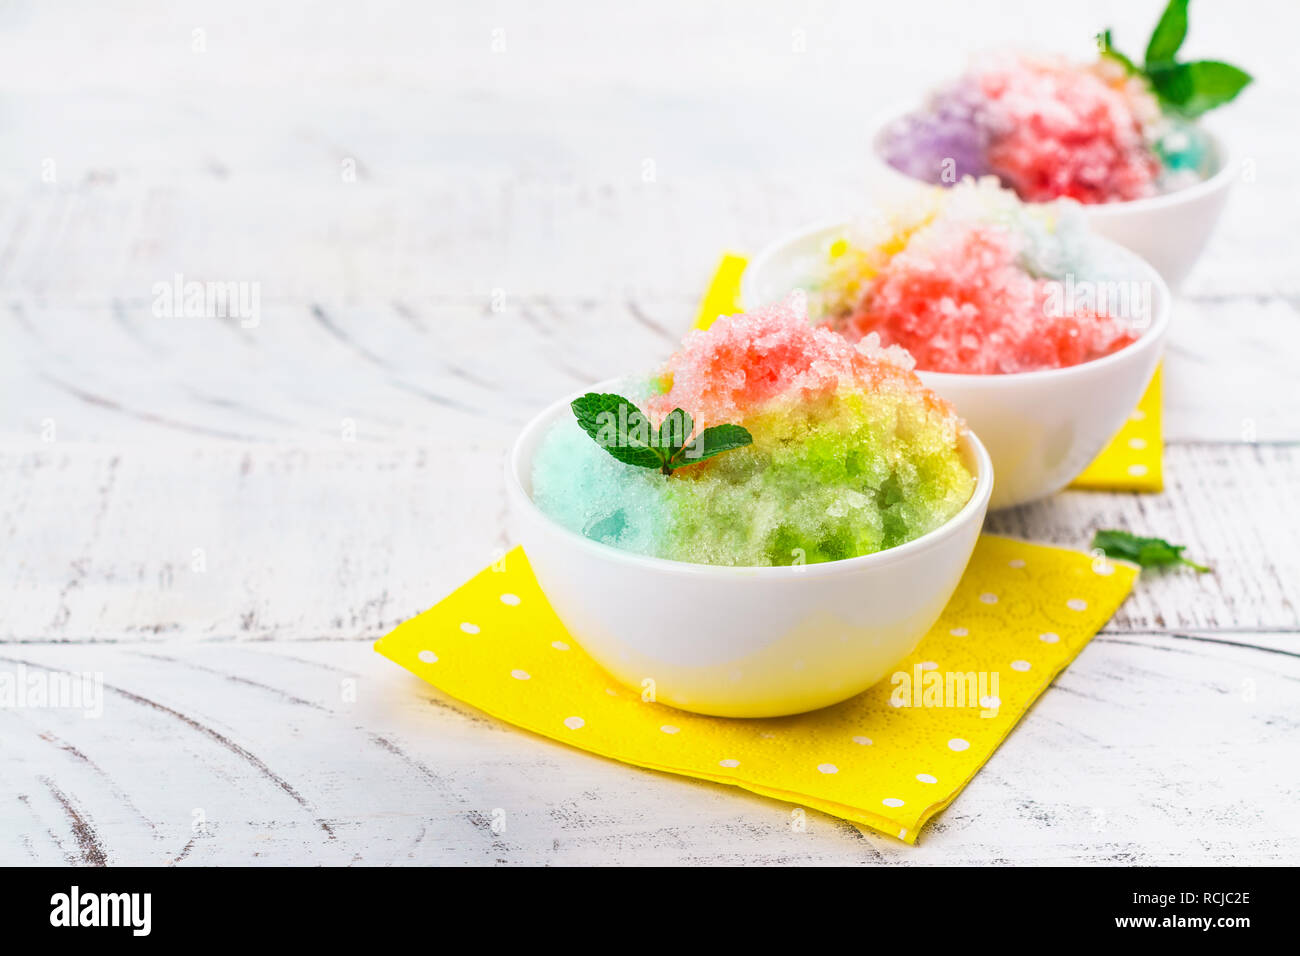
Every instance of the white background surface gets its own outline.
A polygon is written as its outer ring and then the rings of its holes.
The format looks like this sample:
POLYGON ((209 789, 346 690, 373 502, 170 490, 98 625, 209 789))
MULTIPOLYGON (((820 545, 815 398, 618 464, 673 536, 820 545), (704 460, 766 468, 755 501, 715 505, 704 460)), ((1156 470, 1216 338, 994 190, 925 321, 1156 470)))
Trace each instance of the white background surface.
POLYGON ((724 788, 631 769, 515 731, 447 698, 372 653, 373 640, 445 594, 507 545, 498 467, 517 426, 557 394, 658 361, 687 326, 720 250, 756 248, 802 223, 864 209, 862 152, 874 114, 960 68, 969 51, 1010 44, 1087 54, 1094 31, 1110 24, 1122 49, 1140 53, 1159 4, 923 3, 568 4, 543 11, 534 4, 7 4, 1 8, 0 181, 0 665, 102 672, 109 689, 100 720, 56 709, 0 709, 0 863, 1088 863, 1299 862, 1300 564, 1297 214, 1295 5, 1194 0, 1187 54, 1235 61, 1255 73, 1257 85, 1215 119, 1256 173, 1238 186, 1211 248, 1177 300, 1166 371, 1167 490, 1160 496, 1075 493, 990 519, 993 530, 1084 548, 1096 527, 1123 526, 1185 542, 1216 574, 1146 578, 1114 620, 1045 695, 970 786, 912 848, 813 813, 806 832, 791 831, 789 806, 724 788), (188 279, 260 282, 261 324, 153 316, 151 287, 180 273, 188 279))

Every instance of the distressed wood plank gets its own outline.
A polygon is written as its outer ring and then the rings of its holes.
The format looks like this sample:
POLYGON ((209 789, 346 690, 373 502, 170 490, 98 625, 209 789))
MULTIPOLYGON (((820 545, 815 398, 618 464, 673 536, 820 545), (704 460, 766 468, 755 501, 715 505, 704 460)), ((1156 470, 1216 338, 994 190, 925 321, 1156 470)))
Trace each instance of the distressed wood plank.
MULTIPOLYGON (((311 447, 257 446, 215 442, 196 445, 118 447, 57 443, 27 452, 0 452, 0 532, 5 538, 0 573, 14 598, 0 609, 0 634, 7 640, 119 640, 145 635, 183 639, 351 637, 373 639, 433 603, 491 560, 509 541, 500 473, 506 444, 375 446, 340 441, 311 447)), ((1213 575, 1148 574, 1111 623, 1110 630, 1300 629, 1300 559, 1293 537, 1300 520, 1292 491, 1300 480, 1300 466, 1294 446, 1214 446, 1170 447, 1166 493, 1157 496, 1075 492, 988 518, 989 531, 1085 549, 1096 527, 1119 527, 1175 539, 1215 567, 1213 575)))
MULTIPOLYGON (((264 301, 257 327, 244 329, 237 320, 154 316, 146 298, 102 306, 54 307, 29 299, 10 299, 0 314, 7 349, 0 356, 0 435, 14 441, 37 441, 51 429, 60 440, 113 442, 200 440, 317 442, 339 438, 347 422, 360 443, 489 439, 504 443, 533 413, 559 396, 607 378, 650 368, 669 354, 693 315, 695 298, 511 299, 508 295, 497 312, 488 298, 478 303, 396 298, 370 307, 320 301, 264 301)), ((1165 362, 1165 434, 1170 441, 1300 442, 1300 397, 1291 363, 1300 352, 1300 324, 1294 307, 1285 300, 1238 297, 1221 301, 1178 299, 1165 362)))
POLYGON ((629 768, 510 728, 440 694, 358 643, 330 642, 199 645, 33 645, 0 649, 0 671, 28 667, 99 672, 106 686, 101 719, 53 708, 2 709, 8 770, 0 781, 0 861, 12 863, 91 862, 165 864, 611 863, 665 864, 1021 862, 1154 864, 1300 862, 1300 837, 1288 821, 1300 788, 1297 764, 1271 759, 1300 726, 1295 686, 1300 662, 1286 635, 1250 635, 1231 645, 1217 636, 1130 634, 1095 640, 1038 703, 967 789, 912 848, 812 812, 805 832, 792 829, 791 806, 727 788, 629 768))
POLYGON ((1208 628, 1300 630, 1300 550, 1296 545, 1295 529, 1300 526, 1300 511, 1292 491, 1300 480, 1300 449, 1292 445, 1177 445, 1166 448, 1165 489, 1159 496, 1068 491, 1041 502, 990 515, 985 525, 989 531, 1086 549, 1095 529, 1117 528, 1176 541, 1213 568, 1212 574, 1146 572, 1109 626, 1108 631, 1208 628))

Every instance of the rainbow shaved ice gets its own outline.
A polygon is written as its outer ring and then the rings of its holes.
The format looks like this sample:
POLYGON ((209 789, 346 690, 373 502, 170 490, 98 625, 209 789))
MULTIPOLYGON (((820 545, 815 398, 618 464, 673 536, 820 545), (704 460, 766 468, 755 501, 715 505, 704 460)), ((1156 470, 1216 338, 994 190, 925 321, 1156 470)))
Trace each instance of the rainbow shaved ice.
POLYGON ((1023 199, 1038 202, 1067 197, 1088 204, 1135 200, 1171 192, 1200 181, 1212 172, 1213 157, 1207 136, 1196 124, 1162 109, 1148 82, 1106 56, 1088 64, 1012 55, 979 58, 964 75, 932 93, 923 107, 900 118, 883 132, 877 148, 885 162, 912 177, 931 184, 950 184, 964 176, 994 175, 1023 199))
POLYGON ((814 319, 855 342, 873 336, 883 345, 905 348, 921 370, 970 374, 1004 374, 1067 367, 1105 356, 1135 341, 1131 326, 1105 301, 1088 302, 1068 295, 1079 276, 1100 277, 1106 272, 1077 207, 1071 205, 1029 206, 988 176, 979 182, 967 179, 950 190, 934 190, 897 212, 859 225, 827 250, 828 259, 814 278, 811 303, 814 319))
POLYGON ((644 383, 636 400, 656 424, 677 406, 693 415, 697 431, 710 424, 736 423, 750 430, 752 444, 664 475, 618 462, 566 416, 545 435, 533 461, 533 501, 555 521, 596 541, 641 554, 685 562, 737 566, 773 566, 823 562, 873 553, 911 541, 949 521, 970 498, 975 483, 957 448, 964 425, 949 406, 919 382, 904 351, 884 348, 870 335, 856 344, 808 321, 802 297, 794 296, 783 304, 747 314, 719 318, 708 330, 692 332, 658 375, 644 383))

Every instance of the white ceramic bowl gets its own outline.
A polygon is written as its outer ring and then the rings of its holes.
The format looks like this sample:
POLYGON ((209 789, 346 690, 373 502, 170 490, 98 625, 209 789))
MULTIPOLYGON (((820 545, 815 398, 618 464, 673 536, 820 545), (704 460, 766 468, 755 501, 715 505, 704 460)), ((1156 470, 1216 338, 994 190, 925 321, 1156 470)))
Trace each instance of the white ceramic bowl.
MULTIPOLYGON (((1221 137, 1211 129, 1204 128, 1210 144, 1212 174, 1206 179, 1186 188, 1152 198, 1114 203, 1081 205, 1090 230, 1135 252, 1157 269, 1170 288, 1177 290, 1203 251, 1222 213, 1231 186, 1237 177, 1238 169, 1221 137)), ((888 126, 912 110, 893 110, 878 119, 870 150, 871 190, 884 196, 895 195, 901 190, 930 187, 894 168, 882 159, 879 144, 888 126)))
MULTIPOLYGON (((971 498, 958 514, 938 529, 898 547, 862 557, 796 567, 721 567, 649 558, 595 542, 556 523, 531 501, 532 459, 546 431, 558 418, 569 415, 573 394, 547 408, 523 429, 507 462, 505 480, 515 533, 551 606, 578 643, 618 681, 640 692, 652 686, 657 701, 694 712, 731 717, 768 717, 814 710, 852 697, 893 672, 935 622, 958 584, 981 528, 993 483, 992 463, 977 437, 966 432, 960 451, 977 481, 971 498)), ((616 383, 603 383, 592 390, 612 389, 616 383)))
MULTIPOLYGON (((1150 290, 1150 321, 1135 343, 1099 359, 1063 369, 999 375, 974 375, 919 371, 920 379, 951 403, 988 448, 997 479, 990 506, 995 509, 1014 506, 1054 494, 1075 479, 1108 443, 1135 408, 1160 358, 1170 316, 1170 292, 1158 273, 1134 253, 1098 237, 1099 248, 1123 275, 1150 290)), ((807 228, 773 244, 753 260, 742 278, 741 298, 748 309, 784 298, 792 290, 806 286, 823 261, 830 240, 846 233, 846 223, 807 228)))

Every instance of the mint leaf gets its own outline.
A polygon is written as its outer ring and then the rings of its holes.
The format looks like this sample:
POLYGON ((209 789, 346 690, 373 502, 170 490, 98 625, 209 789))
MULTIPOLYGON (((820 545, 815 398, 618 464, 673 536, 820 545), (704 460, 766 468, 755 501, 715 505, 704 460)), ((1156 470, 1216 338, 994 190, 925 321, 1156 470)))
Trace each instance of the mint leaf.
POLYGON ((616 394, 589 393, 571 402, 571 408, 581 428, 614 458, 628 465, 660 469, 668 476, 673 470, 752 443, 752 435, 740 425, 725 424, 708 428, 687 444, 694 427, 693 418, 681 408, 676 408, 665 417, 658 430, 652 427, 646 415, 631 401, 616 394))
POLYGON ((1165 66, 1149 73, 1152 84, 1159 96, 1185 117, 1191 119, 1232 100, 1253 80, 1245 71, 1226 63, 1208 60, 1165 66))
POLYGON ((1180 112, 1184 104, 1191 98, 1193 91, 1191 74, 1184 65, 1172 64, 1166 64, 1147 69, 1145 75, 1164 108, 1180 112))
POLYGON ((653 468, 666 468, 665 457, 655 447, 656 435, 648 419, 635 404, 618 395, 606 393, 588 393, 570 403, 579 425, 591 438, 614 458, 628 465, 653 468))
POLYGON ((1133 562, 1144 568, 1159 568, 1180 565, 1186 565, 1201 573, 1208 572, 1210 568, 1191 561, 1183 556, 1184 546, 1171 544, 1163 539, 1137 536, 1124 530, 1097 530, 1092 541, 1092 549, 1101 551, 1109 557, 1133 562))
POLYGON ((693 421, 690 415, 681 408, 675 408, 663 421, 660 425, 658 433, 658 446, 665 457, 670 458, 683 448, 689 440, 694 427, 693 421))
POLYGON ((1162 108, 1190 120, 1235 98, 1253 79, 1248 73, 1227 63, 1212 60, 1178 63, 1175 58, 1187 34, 1189 0, 1170 0, 1162 14, 1149 40, 1142 68, 1138 68, 1129 58, 1114 48, 1110 29, 1095 36, 1100 55, 1122 64, 1127 72, 1144 76, 1159 100, 1162 108))
POLYGON ((1141 72, 1131 59, 1116 49, 1112 44, 1112 33, 1110 28, 1095 36, 1100 55, 1111 59, 1122 65, 1126 72, 1131 75, 1141 72))
POLYGON ((697 463, 725 452, 752 444, 752 436, 744 427, 733 424, 724 424, 704 429, 692 442, 677 453, 669 464, 672 469, 697 463))
POLYGON ((1167 107, 1190 119, 1231 100, 1252 80, 1249 74, 1232 65, 1216 61, 1197 61, 1192 63, 1168 64, 1148 70, 1147 74, 1156 93, 1167 107))
POLYGON ((1188 0, 1170 0, 1152 33, 1145 54, 1145 64, 1148 69, 1158 64, 1172 63, 1186 36, 1188 27, 1188 0))

